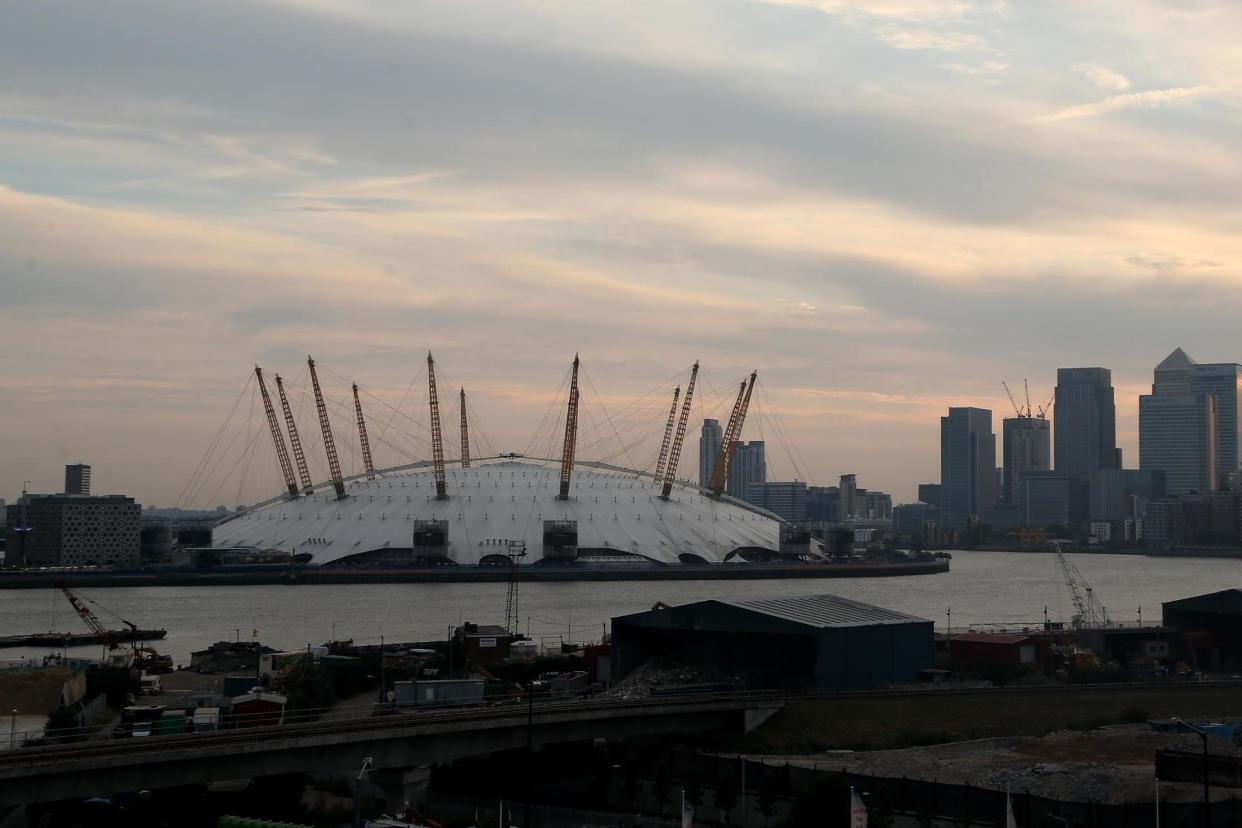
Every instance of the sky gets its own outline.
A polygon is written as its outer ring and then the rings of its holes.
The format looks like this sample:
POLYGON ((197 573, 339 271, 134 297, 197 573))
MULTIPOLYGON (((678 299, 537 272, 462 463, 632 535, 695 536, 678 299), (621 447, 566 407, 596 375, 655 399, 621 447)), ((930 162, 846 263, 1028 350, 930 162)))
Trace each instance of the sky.
MULTIPOLYGON (((1200 361, 1242 361, 1237 310, 1242 304, 1241 4, 1203 0, 1015 3, 992 0, 514 0, 507 2, 384 0, 116 0, 106 3, 16 0, 0 6, 0 497, 61 488, 63 463, 91 462, 98 492, 127 492, 146 504, 198 506, 251 502, 281 489, 249 379, 254 363, 293 379, 304 433, 315 426, 304 396, 306 354, 319 360, 347 472, 356 468, 348 380, 364 387, 382 466, 425 457, 425 352, 433 350, 451 398, 463 384, 488 447, 522 452, 551 432, 570 360, 579 352, 590 383, 583 413, 600 438, 586 448, 614 461, 653 466, 672 388, 698 358, 706 378, 698 416, 725 416, 737 380, 758 369, 764 402, 743 436, 769 441, 769 477, 829 484, 845 472, 903 502, 939 474, 939 416, 952 404, 1011 411, 1000 381, 1047 400, 1059 366, 1109 366, 1117 389, 1119 442, 1137 465, 1136 407, 1157 362, 1179 345, 1200 361)), ((695 422, 682 470, 696 460, 695 422)))

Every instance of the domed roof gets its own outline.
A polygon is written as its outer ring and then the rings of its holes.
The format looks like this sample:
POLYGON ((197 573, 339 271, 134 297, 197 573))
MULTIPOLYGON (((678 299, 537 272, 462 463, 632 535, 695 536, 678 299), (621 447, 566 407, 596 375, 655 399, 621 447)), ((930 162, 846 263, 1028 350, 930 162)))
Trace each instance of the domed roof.
POLYGON ((780 519, 767 511, 727 497, 716 501, 685 482, 674 483, 669 501, 663 500, 650 474, 597 463, 577 462, 572 474, 569 500, 559 500, 559 463, 511 456, 476 462, 468 469, 446 469, 447 499, 436 500, 433 471, 428 463, 384 471, 374 480, 355 478, 346 482, 346 498, 337 500, 328 484, 307 497, 271 499, 215 527, 213 540, 216 547, 249 547, 310 554, 314 564, 353 560, 436 557, 471 566, 491 556, 503 556, 513 540, 525 544, 528 563, 562 555, 558 549, 571 544, 577 554, 635 556, 670 565, 687 559, 719 564, 738 549, 780 549, 780 519))

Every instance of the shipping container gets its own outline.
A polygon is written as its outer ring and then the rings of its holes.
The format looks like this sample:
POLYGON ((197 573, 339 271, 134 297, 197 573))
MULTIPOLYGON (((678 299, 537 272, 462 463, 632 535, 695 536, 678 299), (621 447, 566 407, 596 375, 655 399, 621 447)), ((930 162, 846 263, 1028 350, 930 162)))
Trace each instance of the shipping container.
POLYGON ((483 703, 484 683, 483 679, 468 679, 450 680, 414 681, 399 681, 394 683, 395 704, 399 706, 414 706, 418 707, 475 705, 483 703))

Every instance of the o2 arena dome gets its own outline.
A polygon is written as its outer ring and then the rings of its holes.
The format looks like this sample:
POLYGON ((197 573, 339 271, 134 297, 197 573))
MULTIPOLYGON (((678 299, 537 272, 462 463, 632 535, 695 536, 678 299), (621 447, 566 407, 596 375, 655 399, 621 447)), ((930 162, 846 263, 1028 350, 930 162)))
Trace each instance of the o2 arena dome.
POLYGON ((431 467, 390 470, 373 479, 347 480, 344 498, 338 499, 330 485, 325 492, 266 502, 215 527, 214 545, 311 554, 310 564, 401 562, 428 559, 467 565, 507 562, 509 542, 523 542, 527 553, 523 563, 576 560, 617 563, 619 558, 666 564, 722 563, 750 550, 778 550, 780 520, 763 510, 729 498, 717 500, 684 483, 674 483, 667 502, 650 474, 581 461, 574 466, 569 499, 559 500, 559 462, 513 457, 476 461, 469 468, 446 469, 447 498, 437 499, 434 472, 431 467))
MULTIPOLYGON (((578 415, 578 359, 573 360, 561 459, 547 459, 513 454, 471 459, 463 389, 460 468, 447 466, 444 457, 433 361, 429 353, 427 363, 433 460, 382 470, 374 469, 357 385, 353 386, 357 432, 367 472, 348 479, 342 477, 331 426, 312 358, 308 363, 331 481, 313 486, 302 446, 281 378, 275 377, 286 428, 283 432, 259 367, 255 375, 287 491, 215 526, 213 547, 288 555, 315 565, 484 565, 495 564, 710 565, 807 553, 807 541, 783 536, 781 521, 775 514, 722 494, 732 452, 719 451, 710 485, 703 487, 675 479, 699 366, 694 364, 685 396, 679 407, 680 387, 674 392, 655 473, 575 459, 578 415)), ((753 373, 740 386, 721 445, 732 445, 738 439, 756 377, 753 373)))

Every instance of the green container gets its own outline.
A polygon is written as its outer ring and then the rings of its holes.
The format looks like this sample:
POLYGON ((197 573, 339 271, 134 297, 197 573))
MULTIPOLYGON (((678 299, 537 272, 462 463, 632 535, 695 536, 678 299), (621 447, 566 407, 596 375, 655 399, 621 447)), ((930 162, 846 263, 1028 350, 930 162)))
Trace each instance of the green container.
POLYGON ((178 734, 182 734, 186 732, 186 718, 183 712, 177 711, 168 711, 163 714, 158 723, 158 733, 162 735, 178 734))

